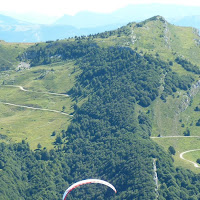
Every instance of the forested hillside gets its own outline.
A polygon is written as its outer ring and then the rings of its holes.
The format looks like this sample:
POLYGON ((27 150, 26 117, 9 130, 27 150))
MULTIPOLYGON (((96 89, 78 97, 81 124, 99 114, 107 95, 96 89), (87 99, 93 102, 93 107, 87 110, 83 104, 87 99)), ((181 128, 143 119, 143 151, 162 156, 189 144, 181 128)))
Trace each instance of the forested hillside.
MULTIPOLYGON (((143 200, 158 199, 162 200, 166 199, 195 200, 200 199, 200 176, 182 167, 175 167, 172 156, 151 139, 153 124, 151 107, 157 99, 165 103, 168 97, 174 95, 178 91, 188 91, 196 79, 196 75, 190 74, 182 74, 175 71, 172 63, 155 54, 142 53, 131 46, 120 46, 118 42, 129 34, 129 26, 110 33, 106 38, 115 37, 118 45, 101 45, 101 40, 104 34, 61 41, 42 43, 29 48, 24 54, 19 56, 19 58, 30 62, 32 68, 42 65, 49 67, 51 63, 73 61, 80 72, 76 77, 76 82, 68 93, 73 100, 73 117, 70 124, 62 133, 55 138, 54 149, 49 150, 38 145, 38 149, 32 150, 24 139, 21 143, 13 144, 0 143, 0 199, 50 199, 54 200, 61 199, 66 188, 77 181, 89 178, 99 178, 110 182, 117 188, 117 194, 108 188, 94 184, 80 187, 70 193, 67 199, 96 199, 101 200, 105 199, 128 200, 136 199, 143 200), (155 173, 158 177, 158 184, 156 186, 155 173), (82 99, 86 99, 83 104, 79 103, 82 99)), ((176 62, 183 63, 196 71, 197 65, 177 59, 176 62)), ((144 24, 137 24, 138 28, 144 24)))

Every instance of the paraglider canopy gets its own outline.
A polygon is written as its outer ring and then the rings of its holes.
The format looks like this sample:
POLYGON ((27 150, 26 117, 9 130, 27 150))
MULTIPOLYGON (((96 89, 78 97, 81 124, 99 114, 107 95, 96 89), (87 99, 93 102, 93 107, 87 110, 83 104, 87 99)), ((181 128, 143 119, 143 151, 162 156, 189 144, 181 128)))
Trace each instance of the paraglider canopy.
POLYGON ((81 185, 93 183, 97 183, 105 185, 109 187, 114 190, 115 194, 117 192, 114 186, 106 181, 101 180, 97 179, 85 179, 87 180, 83 180, 75 183, 68 188, 65 192, 63 196, 63 200, 66 200, 66 198, 69 193, 70 192, 77 187, 79 187, 81 185))

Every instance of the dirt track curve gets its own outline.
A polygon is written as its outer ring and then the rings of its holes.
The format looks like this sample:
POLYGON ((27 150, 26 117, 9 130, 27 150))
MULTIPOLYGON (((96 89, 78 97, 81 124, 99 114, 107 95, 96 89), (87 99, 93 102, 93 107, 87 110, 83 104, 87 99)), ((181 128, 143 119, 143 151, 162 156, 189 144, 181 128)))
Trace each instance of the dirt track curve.
POLYGON ((61 96, 69 97, 69 95, 67 94, 53 93, 49 92, 45 92, 33 91, 25 89, 21 86, 15 85, 2 85, 8 87, 13 87, 18 88, 23 91, 28 92, 37 93, 48 94, 52 95, 61 96))
MULTIPOLYGON (((189 153, 195 151, 200 151, 200 149, 194 149, 192 150, 185 151, 181 153, 179 154, 181 155, 179 155, 181 159, 191 163, 195 166, 193 167, 199 168, 200 168, 200 167, 197 163, 184 158, 183 155, 187 153, 189 153)), ((163 136, 159 137, 149 137, 153 139, 157 139, 172 138, 178 138, 176 137, 181 138, 200 138, 200 136, 163 136)))
POLYGON ((195 162, 188 160, 183 157, 184 154, 189 153, 195 151, 200 151, 200 149, 193 149, 195 150, 190 150, 183 152, 180 154, 180 158, 184 160, 193 164, 195 166, 193 167, 200 168, 200 166, 195 162))
MULTIPOLYGON (((5 104, 3 105, 8 105, 18 107, 30 109, 34 110, 38 110, 52 112, 61 114, 63 115, 72 116, 74 116, 67 113, 55 110, 47 109, 39 108, 28 106, 15 104, 11 103, 5 102, 0 101, 0 103, 5 104)), ((4 85, 2 86, 11 87, 16 87, 23 91, 28 92, 40 93, 54 95, 58 96, 62 96, 69 97, 69 95, 65 94, 54 93, 46 92, 40 92, 27 90, 22 87, 23 86, 11 85, 4 85)))

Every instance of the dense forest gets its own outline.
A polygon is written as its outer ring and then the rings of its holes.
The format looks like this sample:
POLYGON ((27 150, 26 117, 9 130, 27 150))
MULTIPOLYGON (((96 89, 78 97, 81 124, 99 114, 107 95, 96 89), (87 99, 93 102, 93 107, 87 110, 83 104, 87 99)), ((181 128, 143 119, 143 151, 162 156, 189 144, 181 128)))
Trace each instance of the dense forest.
POLYGON ((188 170, 174 167, 171 155, 166 153, 150 139, 152 125, 147 113, 136 113, 135 108, 136 104, 146 108, 159 96, 160 80, 165 78, 165 88, 161 96, 163 99, 178 89, 187 90, 194 80, 188 76, 179 76, 171 70, 171 66, 155 57, 148 55, 141 56, 130 48, 118 47, 101 48, 93 42, 84 39, 73 42, 51 42, 44 45, 37 44, 29 49, 22 57, 31 61, 32 67, 62 60, 75 59, 82 72, 77 78, 75 86, 70 92, 75 102, 72 122, 60 138, 56 142, 55 149, 49 151, 40 147, 34 151, 30 150, 29 145, 24 141, 18 144, 0 144, 0 199, 38 199, 50 199, 54 200, 61 199, 66 188, 76 181, 89 178, 99 178, 110 182, 117 188, 117 194, 108 188, 100 185, 83 186, 71 192, 67 199, 94 199, 101 200, 105 199, 126 200, 136 199, 140 200, 167 199, 195 200, 200 199, 200 176, 195 174, 188 170), (155 159, 159 182, 158 194, 156 190, 153 163, 155 159), (82 97, 88 97, 88 101, 80 107, 75 103, 82 97))

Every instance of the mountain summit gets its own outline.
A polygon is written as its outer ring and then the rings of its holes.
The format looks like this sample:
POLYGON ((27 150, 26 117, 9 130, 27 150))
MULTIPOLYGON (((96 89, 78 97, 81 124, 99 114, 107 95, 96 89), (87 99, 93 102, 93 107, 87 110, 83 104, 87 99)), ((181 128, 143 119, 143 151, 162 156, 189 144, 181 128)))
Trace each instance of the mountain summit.
MULTIPOLYGON (((167 21, 173 24, 183 26, 191 26, 198 29, 200 28, 198 21, 198 16, 200 12, 200 7, 188 6, 175 5, 155 4, 141 4, 137 5, 130 5, 108 14, 96 13, 85 11, 80 12, 73 16, 68 15, 64 15, 53 23, 41 24, 30 23, 17 20, 6 17, 1 16, 2 19, 0 25, 0 39, 10 42, 36 42, 61 39, 71 37, 85 35, 95 34, 106 31, 113 30, 127 24, 131 22, 140 22, 144 20, 153 16, 159 15, 164 17, 167 21)), ((28 19, 25 15, 24 20, 28 19)))
POLYGON ((69 199, 95 199, 130 200, 134 199, 151 200, 159 199, 196 200, 200 198, 200 178, 198 169, 200 137, 200 121, 199 117, 200 103, 200 66, 200 38, 196 29, 189 27, 181 27, 168 23, 162 16, 156 16, 138 23, 132 22, 115 30, 60 40, 43 42, 34 44, 12 44, 1 42, 1 62, 11 55, 12 60, 7 60, 6 64, 10 62, 9 68, 1 68, 0 75, 2 82, 0 86, 0 113, 1 123, 0 131, 0 199, 39 199, 60 200, 67 188, 80 180, 95 179, 105 180, 113 185, 117 191, 116 195, 108 188, 101 185, 85 185, 70 192, 69 199), (31 67, 16 67, 20 63, 31 67))

